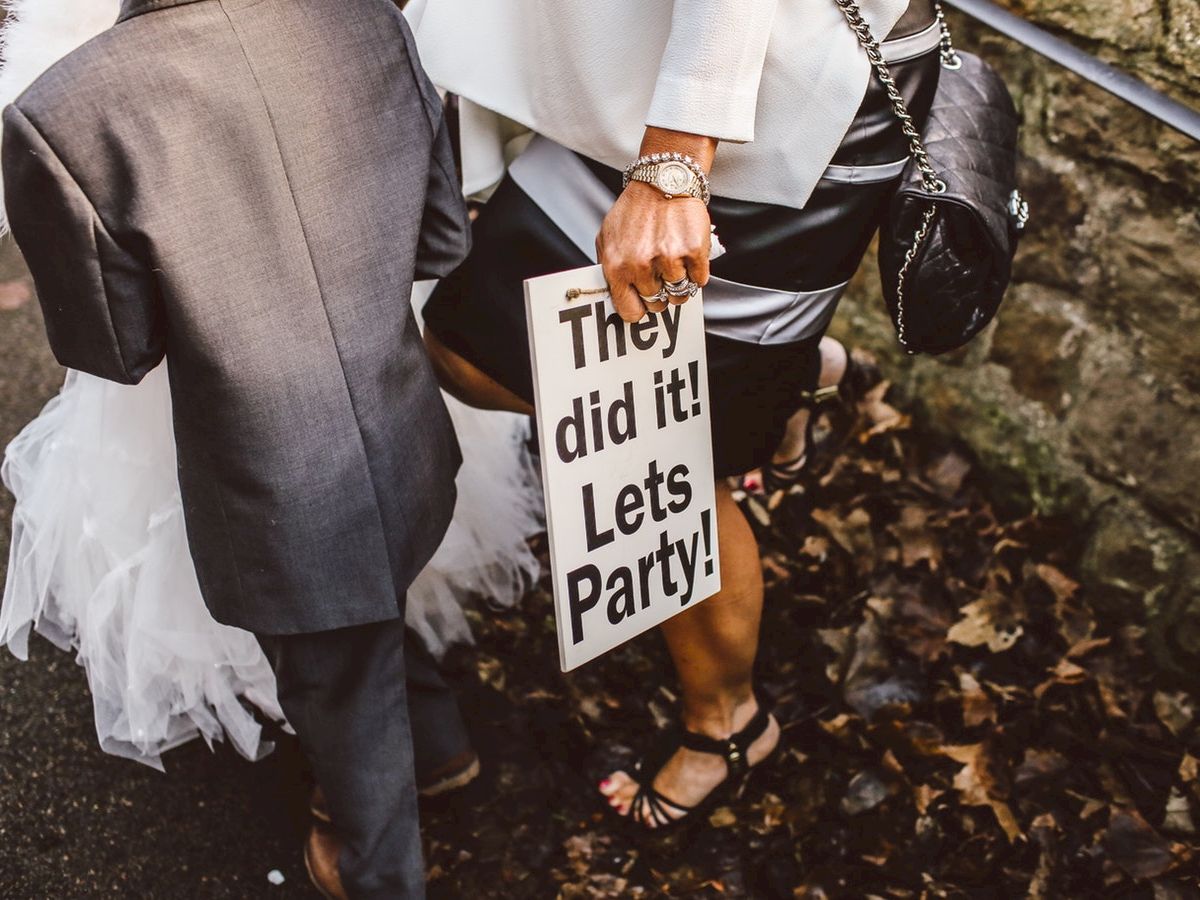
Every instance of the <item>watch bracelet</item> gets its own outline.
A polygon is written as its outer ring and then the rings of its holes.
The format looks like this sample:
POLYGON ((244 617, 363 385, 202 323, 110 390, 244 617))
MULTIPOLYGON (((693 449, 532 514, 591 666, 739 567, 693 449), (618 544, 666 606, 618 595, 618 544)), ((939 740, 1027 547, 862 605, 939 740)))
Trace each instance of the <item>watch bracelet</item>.
MULTIPOLYGON (((626 188, 632 179, 634 171, 640 167, 674 162, 682 164, 690 170, 696 178, 700 189, 700 196, 696 197, 708 206, 710 199, 710 188, 708 175, 699 164, 689 155, 676 152, 667 152, 663 153, 654 153, 641 156, 626 166, 623 172, 622 189, 626 188)), ((654 186, 654 182, 646 181, 654 186)))

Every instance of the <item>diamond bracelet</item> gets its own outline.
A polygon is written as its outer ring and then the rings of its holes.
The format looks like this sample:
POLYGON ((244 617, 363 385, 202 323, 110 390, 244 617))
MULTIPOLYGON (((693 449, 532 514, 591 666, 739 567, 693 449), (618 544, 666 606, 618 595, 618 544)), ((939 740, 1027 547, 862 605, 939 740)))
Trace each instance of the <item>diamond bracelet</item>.
POLYGON ((701 200, 707 205, 710 199, 709 180, 702 167, 689 155, 678 153, 654 153, 642 156, 626 167, 623 173, 622 189, 634 180, 643 181, 659 189, 669 199, 680 197, 693 197, 701 200))

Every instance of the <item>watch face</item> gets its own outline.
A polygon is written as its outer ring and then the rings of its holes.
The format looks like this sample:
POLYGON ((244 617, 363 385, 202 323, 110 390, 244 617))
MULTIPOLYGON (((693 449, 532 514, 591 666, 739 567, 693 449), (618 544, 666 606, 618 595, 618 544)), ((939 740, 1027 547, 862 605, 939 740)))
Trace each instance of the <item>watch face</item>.
POLYGON ((694 176, 691 170, 686 166, 677 162, 670 162, 660 165, 656 180, 657 186, 666 193, 677 194, 686 192, 694 176))

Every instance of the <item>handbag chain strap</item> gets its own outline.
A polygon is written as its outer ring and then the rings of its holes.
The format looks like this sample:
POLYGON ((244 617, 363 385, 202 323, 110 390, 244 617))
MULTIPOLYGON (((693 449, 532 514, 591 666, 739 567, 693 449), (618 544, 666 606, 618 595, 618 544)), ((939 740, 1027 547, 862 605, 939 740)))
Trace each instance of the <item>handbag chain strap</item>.
MULTIPOLYGON (((925 147, 904 99, 891 75, 879 43, 874 37, 855 0, 835 0, 865 51, 878 79, 885 89, 893 111, 900 123, 904 135, 908 141, 910 155, 921 172, 923 189, 928 193, 939 194, 946 190, 946 184, 937 175, 930 163, 925 147)), ((957 70, 961 65, 961 60, 954 48, 941 4, 935 3, 936 16, 941 33, 939 50, 943 67, 957 70)))
MULTIPOLYGON (((923 142, 905 102, 884 59, 880 44, 874 37, 855 0, 835 0, 865 51, 878 79, 885 89, 893 111, 900 123, 904 135, 909 143, 909 153, 921 173, 923 189, 930 194, 942 194, 948 187, 933 169, 923 142)), ((897 304, 896 316, 897 334, 900 345, 910 354, 915 352, 907 345, 904 309, 904 288, 908 273, 914 262, 919 249, 929 234, 935 210, 932 202, 926 209, 898 273, 896 294, 897 304)), ((941 34, 939 49, 942 66, 948 69, 959 69, 963 63, 955 50, 940 2, 935 2, 936 15, 941 34)))

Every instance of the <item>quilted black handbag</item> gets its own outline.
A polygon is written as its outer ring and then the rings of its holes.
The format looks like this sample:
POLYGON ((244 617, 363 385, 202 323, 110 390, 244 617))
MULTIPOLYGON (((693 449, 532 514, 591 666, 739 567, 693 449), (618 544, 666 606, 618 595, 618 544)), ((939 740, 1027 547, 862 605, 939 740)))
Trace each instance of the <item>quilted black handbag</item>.
POLYGON ((910 353, 942 353, 964 345, 994 318, 1009 282, 1017 241, 1028 217, 1028 206, 1016 186, 1018 117, 1011 97, 1000 75, 979 57, 954 50, 940 4, 935 6, 942 33, 941 53, 942 69, 930 112, 922 133, 918 133, 867 23, 854 0, 835 0, 858 38, 887 94, 910 146, 910 157, 880 233, 879 259, 884 295, 902 347, 910 353))

